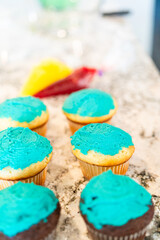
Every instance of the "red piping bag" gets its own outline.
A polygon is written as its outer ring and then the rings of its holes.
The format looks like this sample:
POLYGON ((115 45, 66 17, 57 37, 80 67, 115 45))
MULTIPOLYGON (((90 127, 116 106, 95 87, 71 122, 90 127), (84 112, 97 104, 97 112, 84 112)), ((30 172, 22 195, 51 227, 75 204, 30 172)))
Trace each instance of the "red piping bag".
POLYGON ((90 82, 92 81, 93 77, 97 71, 97 70, 93 68, 82 67, 80 68, 75 70, 72 74, 67 77, 52 84, 34 95, 36 97, 41 98, 59 95, 62 94, 69 94, 75 91, 88 87, 90 82))

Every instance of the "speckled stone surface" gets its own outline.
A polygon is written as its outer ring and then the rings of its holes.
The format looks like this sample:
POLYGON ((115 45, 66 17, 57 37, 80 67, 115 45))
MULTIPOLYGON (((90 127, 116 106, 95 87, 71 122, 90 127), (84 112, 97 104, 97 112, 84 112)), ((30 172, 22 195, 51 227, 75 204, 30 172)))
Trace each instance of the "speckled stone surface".
MULTIPOLYGON (((29 22, 23 29, 21 24, 15 26, 11 20, 10 25, 21 30, 20 41, 20 45, 16 46, 14 37, 10 44, 14 48, 9 52, 10 56, 14 56, 15 51, 14 46, 17 47, 17 54, 21 54, 21 58, 15 60, 11 58, 7 59, 3 57, 0 67, 0 102, 9 97, 14 97, 18 95, 21 86, 28 75, 31 68, 34 64, 47 57, 58 57, 74 67, 80 65, 85 64, 108 69, 101 79, 98 77, 94 79, 92 86, 106 91, 112 94, 117 100, 119 107, 117 113, 113 119, 112 124, 123 129, 132 135, 136 150, 130 162, 130 166, 127 175, 133 178, 145 187, 153 196, 153 200, 155 204, 155 216, 145 239, 146 240, 160 240, 160 130, 160 78, 158 73, 150 58, 146 56, 141 47, 128 27, 121 19, 108 18, 103 20, 97 16, 86 16, 85 22, 78 27, 83 29, 83 36, 79 33, 72 38, 56 40, 48 31, 45 35, 37 31, 32 32, 29 22), (95 29, 101 29, 96 35, 95 29), (88 25, 87 30, 85 26, 86 21, 88 25), (91 19, 93 24, 88 24, 91 19), (29 41, 25 40, 28 35, 29 41)), ((74 239, 86 240, 90 239, 87 233, 86 227, 79 213, 78 209, 80 192, 87 183, 83 177, 76 158, 72 155, 70 145, 70 131, 61 109, 66 96, 60 96, 43 100, 47 104, 50 114, 47 136, 53 145, 54 149, 53 158, 49 165, 47 177, 46 186, 53 190, 59 198, 62 208, 60 220, 56 234, 56 240, 76 240, 74 239)), ((48 240, 54 239, 51 235, 48 240)))

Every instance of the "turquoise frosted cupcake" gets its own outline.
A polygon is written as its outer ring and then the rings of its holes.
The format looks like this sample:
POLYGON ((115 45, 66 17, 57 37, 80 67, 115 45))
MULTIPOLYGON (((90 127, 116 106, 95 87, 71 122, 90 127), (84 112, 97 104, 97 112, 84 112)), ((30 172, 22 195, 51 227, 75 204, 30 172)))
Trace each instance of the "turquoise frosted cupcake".
POLYGON ((53 149, 48 139, 39 135, 35 132, 32 131, 28 128, 16 127, 18 128, 9 128, 0 132, 0 189, 10 186, 18 181, 29 182, 33 182, 39 185, 44 185, 45 182, 47 166, 52 156, 52 151, 53 149))
POLYGON ((134 181, 130 178, 126 176, 114 175, 110 170, 98 176, 93 178, 86 186, 82 192, 81 196, 80 205, 80 209, 82 216, 93 239, 98 240, 138 240, 142 240, 144 239, 147 228, 153 217, 154 209, 151 195, 140 185, 134 181))
POLYGON ((72 151, 79 161, 84 176, 88 179, 92 178, 94 176, 98 175, 107 170, 111 169, 114 173, 124 175, 128 169, 129 164, 129 160, 134 152, 135 148, 132 141, 132 137, 126 132, 119 128, 113 126, 106 123, 92 123, 94 124, 89 124, 81 128, 77 131, 74 134, 71 138, 72 151))
POLYGON ((48 111, 44 103, 40 100, 36 98, 29 96, 27 97, 20 97, 9 99, 0 104, 0 131, 1 131, 8 128, 9 127, 27 127, 34 131, 43 136, 45 136, 47 128, 47 124, 49 116, 48 111))
POLYGON ((72 132, 73 133, 85 125, 91 123, 100 123, 104 122, 109 123, 111 119, 115 114, 117 110, 117 104, 114 98, 109 94, 103 91, 96 89, 84 89, 86 90, 81 90, 71 94, 65 101, 63 105, 62 109, 69 122, 69 125, 72 132))
POLYGON ((44 187, 36 185, 32 183, 22 183, 20 182, 12 186, 1 191, 0 192, 0 240, 32 240, 45 239, 51 232, 55 230, 57 225, 60 214, 60 207, 59 202, 54 193, 50 190, 44 187))

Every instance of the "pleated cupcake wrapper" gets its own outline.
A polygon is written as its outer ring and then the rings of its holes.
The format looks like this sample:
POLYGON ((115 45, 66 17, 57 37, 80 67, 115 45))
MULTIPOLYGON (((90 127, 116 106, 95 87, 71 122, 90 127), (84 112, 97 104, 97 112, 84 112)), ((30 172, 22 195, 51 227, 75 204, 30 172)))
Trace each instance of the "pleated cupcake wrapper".
POLYGON ((55 228, 52 232, 52 233, 49 234, 48 237, 47 237, 43 240, 54 240, 56 237, 56 230, 55 228))
POLYGON ((45 182, 46 177, 47 167, 46 168, 36 175, 32 177, 23 179, 15 180, 4 180, 0 179, 0 190, 1 190, 15 184, 20 181, 24 183, 29 183, 33 182, 38 185, 42 185, 43 186, 45 182))
POLYGON ((97 240, 143 240, 145 236, 148 226, 147 226, 143 229, 140 231, 130 235, 122 236, 112 236, 106 235, 97 231, 93 229, 88 225, 87 226, 88 231, 92 237, 92 239, 97 240))
POLYGON ((47 126, 47 121, 46 123, 36 128, 32 129, 31 130, 38 133, 40 135, 45 137, 46 136, 47 126))
MULTIPOLYGON (((74 122, 68 119, 67 118, 69 125, 70 129, 73 135, 78 129, 79 129, 88 124, 82 124, 74 122)), ((112 119, 107 120, 109 121, 103 121, 106 123, 110 124, 110 120, 112 119)))
POLYGON ((84 176, 88 179, 90 179, 95 176, 99 175, 104 172, 109 170, 110 168, 114 174, 125 175, 126 171, 127 172, 129 165, 129 160, 124 163, 120 164, 121 165, 110 166, 106 167, 108 166, 99 166, 84 162, 84 161, 78 159, 80 164, 81 169, 84 176))

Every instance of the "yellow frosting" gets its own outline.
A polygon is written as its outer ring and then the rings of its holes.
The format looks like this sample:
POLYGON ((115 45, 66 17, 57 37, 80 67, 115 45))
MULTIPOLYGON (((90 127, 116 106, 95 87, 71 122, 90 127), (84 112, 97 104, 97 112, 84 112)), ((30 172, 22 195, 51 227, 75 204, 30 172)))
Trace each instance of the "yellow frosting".
POLYGON ((34 67, 28 79, 22 89, 21 94, 22 96, 33 95, 37 93, 55 82, 64 78, 71 74, 72 70, 67 66, 61 62, 60 62, 56 60, 47 60, 49 61, 45 61, 38 65, 39 66, 34 67))

